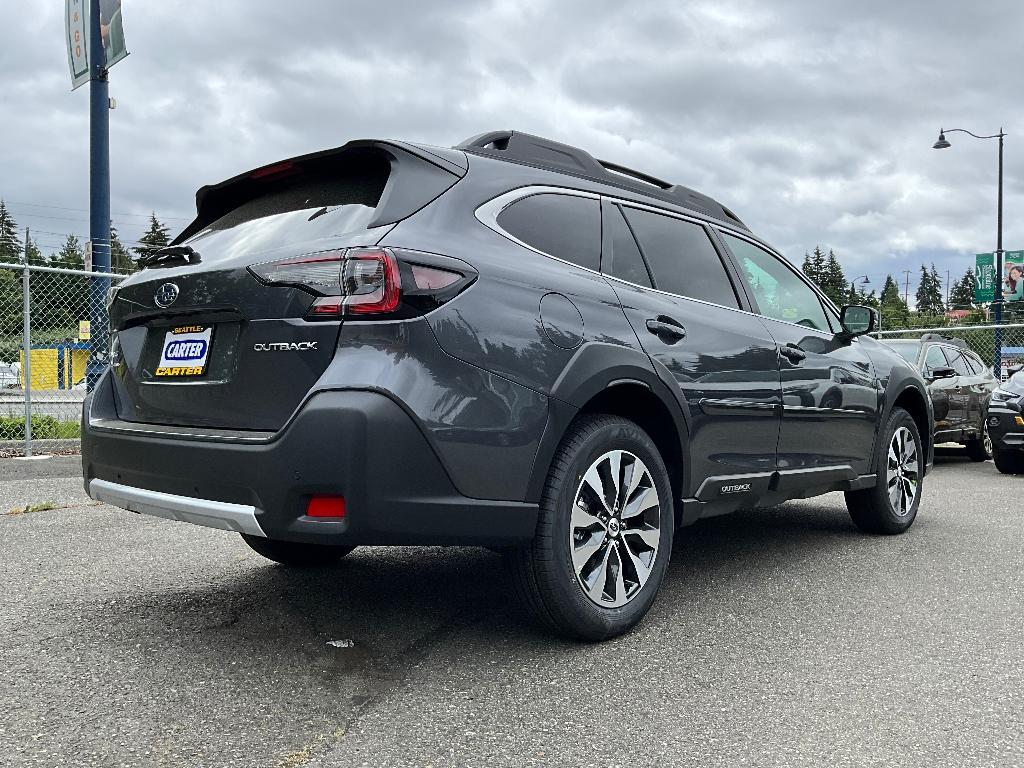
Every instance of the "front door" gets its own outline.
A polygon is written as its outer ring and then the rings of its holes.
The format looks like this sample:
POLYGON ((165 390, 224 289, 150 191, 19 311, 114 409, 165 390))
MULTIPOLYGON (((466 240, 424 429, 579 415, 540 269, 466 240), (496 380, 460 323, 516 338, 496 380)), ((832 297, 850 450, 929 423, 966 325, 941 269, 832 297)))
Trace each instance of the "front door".
POLYGON ((721 231, 727 246, 734 256, 749 293, 756 303, 765 326, 778 345, 783 407, 778 448, 779 472, 836 468, 836 476, 870 473, 870 462, 879 412, 880 392, 869 356, 859 340, 841 341, 836 338, 838 320, 829 317, 819 296, 803 277, 781 258, 745 239, 721 231))
POLYGON ((646 352, 669 373, 685 400, 690 417, 691 476, 698 481, 688 492, 696 495, 703 482, 702 500, 710 500, 735 488, 739 493, 764 493, 775 469, 780 397, 776 344, 756 316, 741 310, 732 281, 706 229, 699 223, 638 209, 604 203, 604 243, 602 267, 618 295, 624 311, 646 352), (721 483, 704 483, 707 478, 724 478, 721 483), (730 483, 732 475, 743 478, 730 483))

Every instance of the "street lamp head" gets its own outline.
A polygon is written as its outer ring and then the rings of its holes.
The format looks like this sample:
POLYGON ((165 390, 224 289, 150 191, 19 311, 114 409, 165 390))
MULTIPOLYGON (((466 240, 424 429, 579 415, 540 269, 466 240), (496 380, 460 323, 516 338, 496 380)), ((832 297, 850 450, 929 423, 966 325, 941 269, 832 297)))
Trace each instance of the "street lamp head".
POLYGON ((933 144, 933 149, 943 149, 951 147, 950 142, 946 138, 943 131, 940 130, 940 133, 937 141, 933 144))

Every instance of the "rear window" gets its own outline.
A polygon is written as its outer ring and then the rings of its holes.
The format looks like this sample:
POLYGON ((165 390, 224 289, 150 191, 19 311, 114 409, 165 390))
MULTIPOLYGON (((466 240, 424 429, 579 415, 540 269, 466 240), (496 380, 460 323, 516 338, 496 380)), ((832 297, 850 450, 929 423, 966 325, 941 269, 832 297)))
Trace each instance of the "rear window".
POLYGON ((498 225, 506 232, 522 242, 544 253, 595 271, 599 270, 601 237, 600 206, 597 199, 557 194, 537 194, 519 200, 501 212, 497 219, 498 225))
POLYGON ((333 237, 366 229, 373 216, 388 178, 390 167, 385 159, 375 163, 371 157, 339 168, 268 181, 262 194, 243 202, 205 227, 186 241, 204 256, 229 257, 240 251, 256 253, 301 242, 333 237))

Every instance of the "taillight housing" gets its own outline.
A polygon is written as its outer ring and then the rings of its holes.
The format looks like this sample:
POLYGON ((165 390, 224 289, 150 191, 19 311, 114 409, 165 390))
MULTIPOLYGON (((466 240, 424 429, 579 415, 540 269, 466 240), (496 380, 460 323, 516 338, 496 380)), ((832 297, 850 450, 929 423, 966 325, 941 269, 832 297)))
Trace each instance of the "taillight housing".
POLYGON ((445 256, 401 249, 381 248, 353 248, 315 253, 248 267, 254 275, 267 285, 292 285, 316 296, 307 313, 307 320, 330 320, 345 316, 361 319, 399 319, 416 316, 439 306, 457 295, 475 280, 477 272, 465 262, 445 256))

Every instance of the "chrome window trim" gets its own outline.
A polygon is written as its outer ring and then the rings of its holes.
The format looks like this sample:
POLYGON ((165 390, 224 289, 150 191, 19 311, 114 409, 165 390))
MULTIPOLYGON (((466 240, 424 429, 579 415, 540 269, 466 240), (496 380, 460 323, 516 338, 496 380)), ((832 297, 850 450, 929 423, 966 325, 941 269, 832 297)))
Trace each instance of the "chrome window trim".
POLYGON ((807 279, 790 265, 787 259, 769 246, 753 237, 690 215, 611 195, 595 193, 571 188, 546 185, 526 185, 501 194, 477 207, 474 214, 479 222, 501 236, 537 254, 619 283, 651 292, 701 304, 787 324, 804 330, 818 333, 827 338, 834 338, 835 332, 823 331, 783 320, 776 320, 759 313, 751 312, 740 307, 732 307, 631 282, 603 272, 579 265, 540 250, 520 240, 503 229, 497 222, 497 218, 504 209, 524 198, 538 194, 556 194, 608 201, 612 203, 671 217, 702 226, 709 235, 714 231, 736 235, 765 250, 782 261, 808 284, 819 298, 831 304, 807 279))

